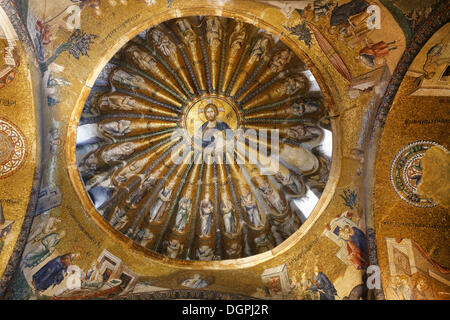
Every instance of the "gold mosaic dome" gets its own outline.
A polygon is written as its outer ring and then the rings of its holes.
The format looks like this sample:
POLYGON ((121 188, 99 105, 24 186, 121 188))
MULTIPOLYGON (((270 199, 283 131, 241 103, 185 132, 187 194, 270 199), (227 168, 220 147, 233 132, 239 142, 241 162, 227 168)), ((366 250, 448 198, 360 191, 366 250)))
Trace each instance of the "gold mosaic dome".
POLYGON ((106 66, 98 78, 85 105, 79 124, 77 139, 77 164, 85 189, 97 211, 109 224, 113 233, 130 239, 138 246, 174 259, 211 261, 246 257, 270 250, 292 235, 305 220, 318 201, 328 179, 331 156, 331 132, 328 114, 319 88, 312 74, 298 56, 275 36, 244 22, 216 16, 197 16, 166 21, 141 33, 125 45, 106 66))

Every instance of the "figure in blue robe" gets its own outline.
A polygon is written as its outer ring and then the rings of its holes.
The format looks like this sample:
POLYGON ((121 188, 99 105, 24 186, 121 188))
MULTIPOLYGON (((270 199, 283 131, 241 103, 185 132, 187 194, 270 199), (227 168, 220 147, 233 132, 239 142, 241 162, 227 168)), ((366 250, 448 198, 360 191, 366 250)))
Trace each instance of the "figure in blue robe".
POLYGON ((356 227, 351 227, 347 225, 342 228, 336 227, 335 234, 337 231, 337 235, 346 242, 346 247, 349 261, 358 269, 364 269, 368 264, 368 260, 367 255, 368 251, 367 244, 367 239, 365 235, 361 230, 356 227))
POLYGON ((367 240, 366 236, 363 231, 359 229, 356 227, 352 227, 353 232, 354 233, 350 235, 350 241, 352 241, 360 250, 364 255, 366 255, 368 251, 367 244, 367 240))
POLYGON ((32 276, 32 282, 35 288, 39 291, 45 291, 50 287, 59 284, 63 281, 65 276, 67 272, 67 268, 71 265, 71 254, 66 254, 57 257, 53 259, 47 263, 38 271, 32 276))
POLYGON ((247 195, 242 195, 241 198, 241 205, 247 214, 249 220, 252 225, 256 227, 262 226, 263 224, 259 210, 258 205, 257 207, 256 201, 252 195, 248 190, 246 194, 247 195))
POLYGON ((207 128, 208 122, 206 122, 201 126, 202 138, 202 147, 204 148, 208 146, 215 141, 215 137, 211 134, 209 134, 208 130, 211 129, 210 132, 213 133, 214 129, 218 130, 219 131, 225 131, 229 129, 231 129, 228 125, 228 124, 222 121, 218 120, 216 120, 216 126, 213 128, 207 128))
POLYGON ((320 300, 335 300, 335 295, 337 295, 337 292, 334 286, 331 282, 327 277, 326 275, 319 271, 317 267, 316 267, 314 271, 315 271, 313 279, 313 285, 307 289, 314 292, 319 292, 320 298, 320 300))

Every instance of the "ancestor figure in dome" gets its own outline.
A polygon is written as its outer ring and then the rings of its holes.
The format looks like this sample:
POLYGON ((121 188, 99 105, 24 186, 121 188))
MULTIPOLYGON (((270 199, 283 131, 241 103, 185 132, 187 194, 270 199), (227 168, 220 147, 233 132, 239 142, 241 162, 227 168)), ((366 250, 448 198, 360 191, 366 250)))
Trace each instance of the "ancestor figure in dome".
POLYGON ((207 17, 206 20, 206 36, 207 42, 212 48, 216 49, 221 42, 222 36, 222 31, 220 22, 219 18, 214 16, 215 17, 207 17))
POLYGON ((174 55, 176 51, 176 45, 161 31, 157 29, 156 29, 152 31, 151 36, 152 39, 154 44, 165 56, 169 57, 174 55))
POLYGON ((230 37, 230 46, 233 51, 239 50, 243 46, 245 38, 246 38, 246 32, 245 27, 243 22, 239 21, 237 21, 233 32, 230 37))
POLYGON ((165 210, 168 206, 170 201, 174 185, 173 181, 168 186, 164 186, 160 191, 157 199, 154 203, 150 210, 149 215, 149 222, 158 221, 162 216, 165 210))
POLYGON ((241 198, 241 205, 247 214, 248 218, 250 222, 253 226, 258 227, 265 225, 262 221, 260 212, 258 206, 254 197, 250 191, 244 187, 243 192, 241 198))
POLYGON ((152 71, 156 67, 157 63, 153 57, 149 54, 138 47, 136 46, 131 46, 128 50, 127 52, 129 55, 132 62, 141 69, 145 71, 152 71))
POLYGON ((207 236, 210 234, 212 225, 212 215, 214 208, 212 201, 209 198, 209 193, 205 193, 205 198, 201 201, 200 206, 200 230, 201 236, 207 236))

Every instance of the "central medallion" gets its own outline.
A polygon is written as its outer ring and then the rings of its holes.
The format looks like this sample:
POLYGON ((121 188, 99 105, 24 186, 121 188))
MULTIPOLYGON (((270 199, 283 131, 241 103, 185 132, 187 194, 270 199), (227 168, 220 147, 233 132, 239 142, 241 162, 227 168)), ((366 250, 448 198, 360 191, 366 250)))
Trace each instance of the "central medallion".
POLYGON ((186 134, 192 141, 194 146, 201 147, 209 147, 214 143, 217 132, 226 134, 228 130, 235 131, 239 126, 239 114, 233 102, 226 98, 221 96, 206 95, 194 100, 186 110, 185 114, 183 116, 183 125, 186 134))

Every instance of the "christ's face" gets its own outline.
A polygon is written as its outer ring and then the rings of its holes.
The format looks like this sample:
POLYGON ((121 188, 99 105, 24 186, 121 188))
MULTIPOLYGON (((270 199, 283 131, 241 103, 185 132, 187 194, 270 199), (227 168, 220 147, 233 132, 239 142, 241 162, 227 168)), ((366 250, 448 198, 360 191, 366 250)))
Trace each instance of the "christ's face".
POLYGON ((205 110, 205 116, 208 121, 212 121, 216 120, 216 113, 214 109, 215 108, 210 107, 205 110))

